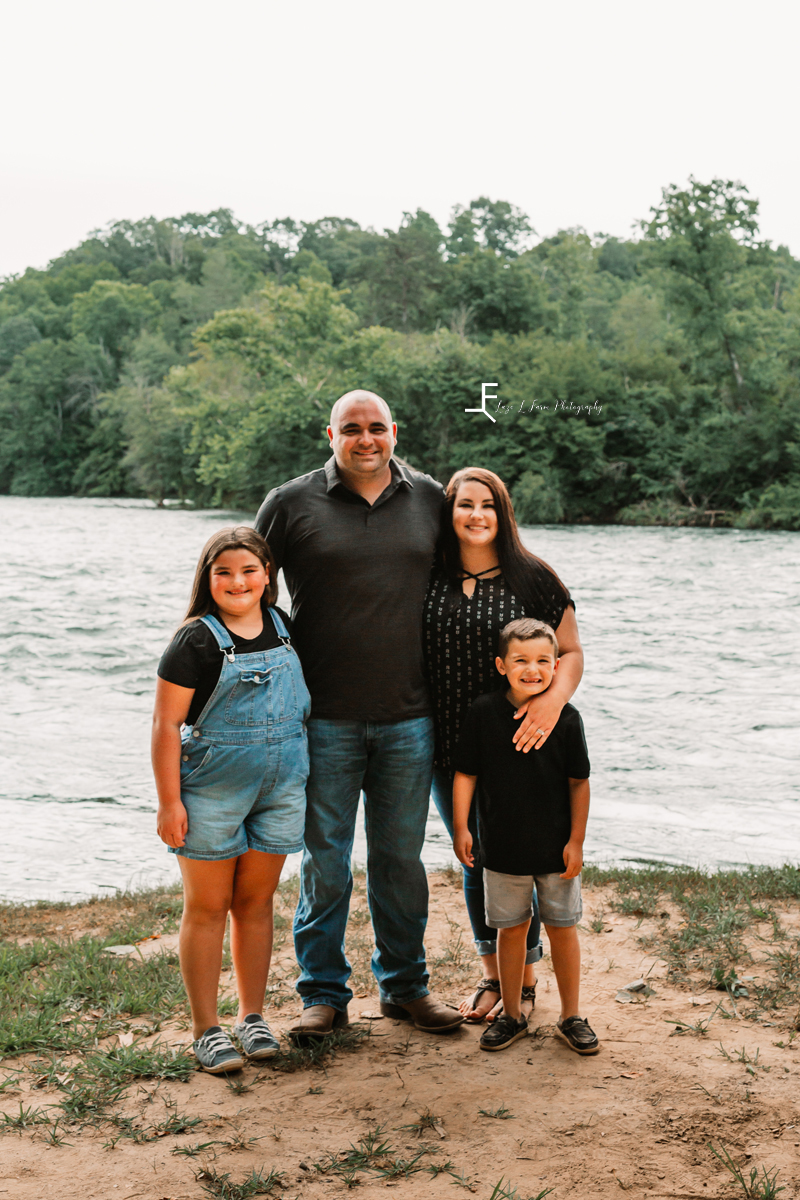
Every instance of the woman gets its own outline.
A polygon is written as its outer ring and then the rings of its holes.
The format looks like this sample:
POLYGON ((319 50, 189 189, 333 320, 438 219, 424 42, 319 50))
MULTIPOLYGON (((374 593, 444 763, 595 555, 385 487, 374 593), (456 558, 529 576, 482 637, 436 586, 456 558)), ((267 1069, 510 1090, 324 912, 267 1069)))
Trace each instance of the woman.
MULTIPOLYGON (((425 603, 425 652, 433 705, 436 739, 433 797, 445 825, 452 837, 452 762, 463 717, 476 697, 504 684, 494 665, 500 628, 524 615, 544 621, 555 629, 562 659, 555 679, 546 692, 533 698, 520 713, 520 729, 514 738, 532 754, 544 744, 580 680, 584 664, 572 599, 554 571, 522 546, 509 494, 502 480, 493 471, 470 467, 457 471, 445 489, 448 515, 425 603)), ((485 922, 482 868, 464 868, 464 893, 477 950, 482 960, 483 976, 475 991, 460 1007, 469 1022, 479 1022, 498 1014, 500 995, 496 951, 496 933, 485 922)), ((530 925, 523 991, 523 1012, 529 1015, 535 1001, 534 963, 542 956, 537 911, 530 925)))

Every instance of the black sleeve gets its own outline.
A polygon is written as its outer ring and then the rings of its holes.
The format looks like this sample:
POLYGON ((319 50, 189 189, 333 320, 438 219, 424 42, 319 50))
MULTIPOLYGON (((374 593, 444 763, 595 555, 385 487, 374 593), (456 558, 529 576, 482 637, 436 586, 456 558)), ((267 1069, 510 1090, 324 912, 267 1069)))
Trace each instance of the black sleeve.
POLYGON ((287 514, 286 509, 279 495, 279 489, 273 489, 267 496, 259 509, 255 522, 255 529, 267 542, 274 558, 278 571, 284 566, 287 514))
POLYGON ((468 711, 461 727, 459 738, 453 761, 453 765, 455 770, 471 776, 478 776, 480 767, 480 719, 474 703, 468 711))
POLYGON ((163 654, 158 667, 158 676, 171 683, 188 688, 197 688, 204 671, 203 654, 205 638, 204 631, 213 638, 205 625, 199 621, 178 630, 172 641, 163 654))
POLYGON ((567 727, 566 734, 566 754, 567 776, 574 779, 588 779, 590 775, 590 765, 583 724, 580 714, 575 710, 567 727))

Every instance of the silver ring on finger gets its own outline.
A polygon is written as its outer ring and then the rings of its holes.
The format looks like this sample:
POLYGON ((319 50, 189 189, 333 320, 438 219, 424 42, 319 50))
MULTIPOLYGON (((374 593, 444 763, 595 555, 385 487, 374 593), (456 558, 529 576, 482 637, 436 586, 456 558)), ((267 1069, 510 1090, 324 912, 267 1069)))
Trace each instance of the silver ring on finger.
POLYGON ((544 736, 544 730, 540 728, 536 730, 536 734, 544 736))

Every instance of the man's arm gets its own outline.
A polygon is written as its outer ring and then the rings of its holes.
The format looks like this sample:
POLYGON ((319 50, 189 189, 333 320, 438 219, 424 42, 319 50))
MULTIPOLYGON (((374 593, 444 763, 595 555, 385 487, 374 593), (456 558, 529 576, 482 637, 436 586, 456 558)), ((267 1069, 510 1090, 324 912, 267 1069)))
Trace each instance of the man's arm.
POLYGON ((474 859, 472 853, 472 835, 468 828, 468 819, 476 784, 477 776, 472 776, 456 771, 453 786, 453 820, 454 824, 453 845, 455 854, 461 863, 468 866, 474 866, 474 859))
POLYGON ((583 851, 590 800, 590 788, 589 779, 577 779, 569 778, 571 821, 570 839, 563 851, 565 870, 560 877, 564 879, 572 879, 579 875, 583 864, 583 851))
POLYGON ((255 529, 268 543, 278 570, 284 566, 287 520, 286 507, 279 495, 279 489, 273 489, 267 496, 259 509, 255 522, 255 529))
POLYGON ((583 674, 584 658, 574 608, 569 604, 556 631, 560 654, 557 672, 549 688, 544 692, 530 700, 527 705, 517 710, 515 716, 522 719, 513 739, 517 749, 527 753, 530 749, 541 749, 556 724, 564 706, 571 698, 576 690, 583 674))

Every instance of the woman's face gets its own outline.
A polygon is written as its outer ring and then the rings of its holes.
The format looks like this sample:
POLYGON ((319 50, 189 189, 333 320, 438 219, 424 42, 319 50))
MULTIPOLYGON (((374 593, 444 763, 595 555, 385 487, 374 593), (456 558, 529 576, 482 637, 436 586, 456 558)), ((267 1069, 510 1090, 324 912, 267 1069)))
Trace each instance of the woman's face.
POLYGON ((454 530, 462 548, 472 548, 491 547, 496 540, 498 528, 498 523, 494 498, 489 488, 475 481, 465 481, 458 488, 455 499, 452 517, 454 530))

